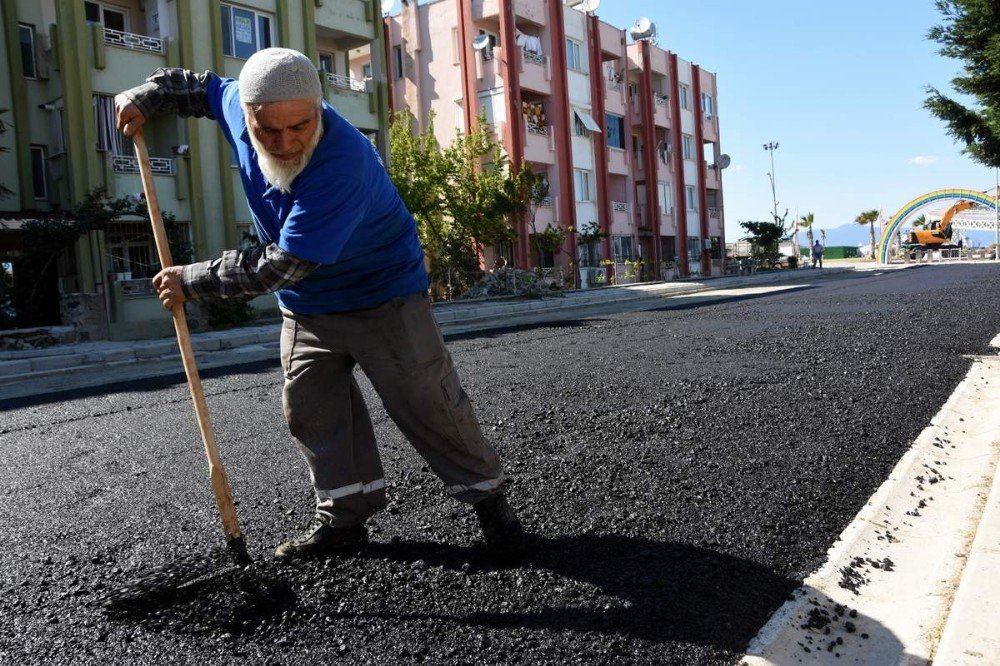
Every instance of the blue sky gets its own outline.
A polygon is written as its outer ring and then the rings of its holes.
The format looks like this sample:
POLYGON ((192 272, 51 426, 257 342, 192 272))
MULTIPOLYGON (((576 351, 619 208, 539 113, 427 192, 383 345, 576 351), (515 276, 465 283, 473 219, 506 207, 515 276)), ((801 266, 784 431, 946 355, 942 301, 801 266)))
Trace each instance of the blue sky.
POLYGON ((814 212, 817 228, 830 229, 851 222, 863 209, 882 208, 887 218, 913 197, 935 189, 955 187, 983 190, 994 186, 994 172, 969 160, 945 132, 943 124, 922 108, 926 84, 950 91, 950 80, 959 72, 960 64, 937 54, 938 45, 926 39, 927 30, 941 20, 931 0, 841 0, 837 2, 809 2, 802 0, 717 0, 713 2, 665 2, 661 0, 603 0, 596 13, 608 23, 628 27, 638 16, 648 16, 657 24, 659 45, 718 75, 722 151, 732 156, 732 165, 724 174, 725 217, 728 239, 742 235, 739 221, 771 219, 770 159, 762 144, 776 140, 781 145, 774 155, 779 213, 788 208, 791 216, 814 212))

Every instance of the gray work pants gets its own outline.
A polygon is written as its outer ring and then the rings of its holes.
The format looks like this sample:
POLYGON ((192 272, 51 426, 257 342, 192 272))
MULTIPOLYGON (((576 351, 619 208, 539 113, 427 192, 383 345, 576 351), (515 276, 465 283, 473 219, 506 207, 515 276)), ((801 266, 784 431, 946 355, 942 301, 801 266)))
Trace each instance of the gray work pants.
POLYGON ((307 315, 285 312, 281 340, 281 360, 285 378, 283 405, 290 432, 308 463, 317 499, 317 516, 334 526, 358 525, 386 505, 384 475, 369 414, 353 373, 356 364, 368 376, 393 421, 457 499, 472 503, 496 493, 505 479, 497 454, 483 436, 471 404, 461 384, 432 313, 429 299, 423 294, 393 300, 373 309, 331 314, 307 315))

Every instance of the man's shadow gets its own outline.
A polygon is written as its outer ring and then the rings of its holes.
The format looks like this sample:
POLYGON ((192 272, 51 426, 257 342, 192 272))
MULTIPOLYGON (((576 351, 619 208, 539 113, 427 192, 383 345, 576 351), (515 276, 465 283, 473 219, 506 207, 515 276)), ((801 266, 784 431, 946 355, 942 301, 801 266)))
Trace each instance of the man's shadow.
MULTIPOLYGON (((548 608, 526 612, 473 611, 467 614, 389 614, 398 619, 435 619, 498 628, 522 628, 627 635, 654 643, 681 641, 741 652, 773 613, 800 584, 757 563, 690 545, 614 535, 567 537, 534 539, 534 555, 524 568, 548 570, 564 578, 597 587, 603 597, 599 604, 592 593, 553 593, 548 608)), ((365 556, 404 562, 421 561, 448 569, 485 565, 481 555, 472 548, 456 548, 421 542, 372 543, 365 556)))

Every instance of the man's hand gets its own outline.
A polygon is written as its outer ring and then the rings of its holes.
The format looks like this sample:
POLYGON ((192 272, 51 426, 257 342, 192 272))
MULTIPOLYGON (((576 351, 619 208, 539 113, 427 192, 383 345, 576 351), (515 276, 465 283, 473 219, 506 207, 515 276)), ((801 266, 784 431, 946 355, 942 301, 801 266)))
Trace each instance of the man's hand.
POLYGON ((129 97, 123 94, 118 94, 115 98, 116 120, 117 129, 122 132, 125 136, 130 137, 144 124, 145 118, 137 106, 133 103, 129 97))
POLYGON ((175 266, 161 270, 151 281, 165 309, 171 310, 176 305, 182 304, 186 299, 182 287, 182 266, 175 266))

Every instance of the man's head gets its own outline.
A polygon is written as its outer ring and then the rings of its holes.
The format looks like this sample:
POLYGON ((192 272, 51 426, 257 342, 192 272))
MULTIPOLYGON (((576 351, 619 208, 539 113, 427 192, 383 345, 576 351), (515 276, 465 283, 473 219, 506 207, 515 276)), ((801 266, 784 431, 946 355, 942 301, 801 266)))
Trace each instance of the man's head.
POLYGON ((256 52, 244 65, 239 78, 240 99, 244 110, 252 144, 256 150, 261 171, 270 184, 284 191, 288 191, 294 178, 304 169, 322 135, 321 111, 322 107, 322 91, 317 70, 305 55, 291 49, 271 48, 256 52))

